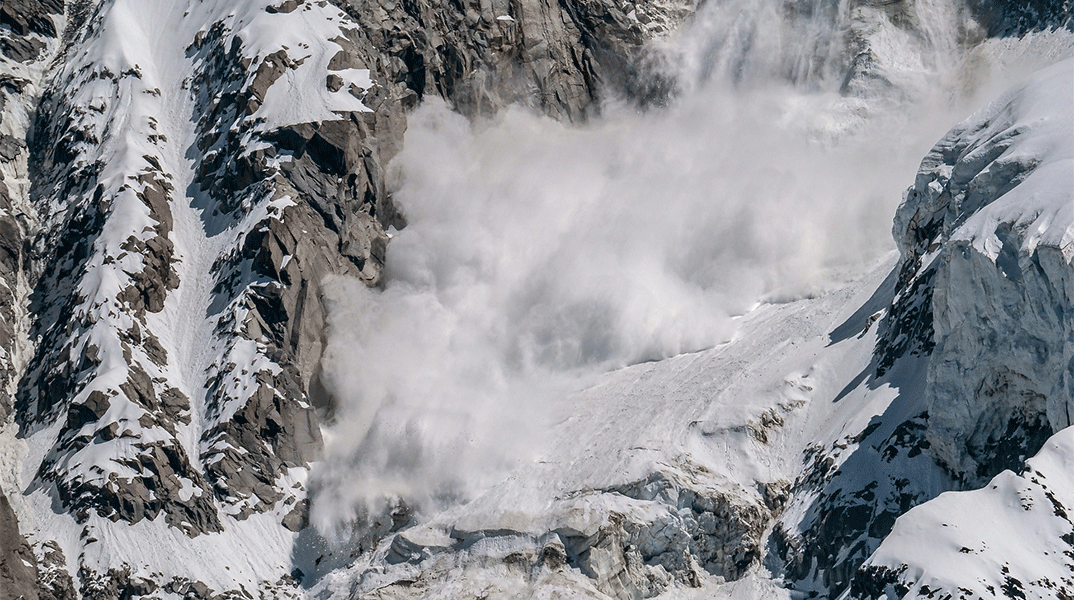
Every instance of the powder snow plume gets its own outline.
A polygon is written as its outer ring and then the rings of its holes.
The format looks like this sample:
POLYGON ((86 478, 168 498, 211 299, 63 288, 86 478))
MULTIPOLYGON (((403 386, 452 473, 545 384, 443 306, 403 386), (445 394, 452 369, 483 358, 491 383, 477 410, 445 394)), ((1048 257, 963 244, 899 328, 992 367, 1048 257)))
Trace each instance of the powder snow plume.
MULTIPOLYGON (((899 62, 919 65, 915 74, 887 73, 898 89, 846 91, 844 39, 848 6, 818 3, 805 20, 788 21, 775 2, 733 2, 731 7, 709 4, 682 33, 660 42, 653 68, 678 81, 679 92, 667 107, 643 112, 609 97, 601 117, 580 125, 564 124, 514 107, 489 120, 468 121, 438 100, 428 100, 410 118, 403 152, 393 160, 394 195, 409 223, 391 242, 383 290, 340 278, 331 282, 329 338, 321 378, 338 407, 326 436, 326 460, 312 475, 312 522, 323 531, 402 503, 421 514, 471 499, 521 462, 541 457, 543 432, 562 417, 564 399, 593 375, 626 365, 709 348, 734 338, 736 318, 761 302, 782 302, 809 296, 860 273, 892 248, 890 219, 922 156, 950 122, 958 121, 991 74, 952 61, 960 20, 928 18, 949 27, 921 39, 889 43, 899 62)), ((949 2, 918 2, 918 11, 943 11, 949 2)))

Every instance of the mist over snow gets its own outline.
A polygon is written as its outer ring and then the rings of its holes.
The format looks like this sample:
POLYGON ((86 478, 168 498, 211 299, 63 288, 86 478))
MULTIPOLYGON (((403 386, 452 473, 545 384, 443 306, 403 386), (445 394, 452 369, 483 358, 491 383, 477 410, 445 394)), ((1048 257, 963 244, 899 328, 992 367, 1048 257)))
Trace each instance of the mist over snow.
MULTIPOLYGON (((846 67, 841 56, 848 8, 841 5, 789 23, 774 2, 710 3, 682 33, 663 41, 654 67, 680 83, 671 105, 642 112, 609 98, 600 117, 582 125, 564 124, 516 107, 490 120, 468 121, 438 100, 427 100, 409 119, 404 149, 392 162, 395 199, 409 222, 390 242, 384 290, 340 277, 328 283, 330 320, 322 381, 338 406, 326 435, 326 459, 311 474, 312 522, 324 531, 401 502, 422 514, 471 499, 521 463, 539 458, 569 393, 609 369, 712 347, 735 337, 735 318, 763 302, 784 302, 818 293, 858 275, 895 247, 890 234, 892 216, 923 155, 950 125, 970 113, 977 96, 1005 83, 1002 65, 990 64, 984 51, 964 61, 956 52, 958 17, 922 16, 944 28, 922 39, 882 39, 904 71, 890 75, 897 87, 850 95, 838 93, 846 67)), ((920 2, 917 10, 942 12, 945 2, 920 2)))

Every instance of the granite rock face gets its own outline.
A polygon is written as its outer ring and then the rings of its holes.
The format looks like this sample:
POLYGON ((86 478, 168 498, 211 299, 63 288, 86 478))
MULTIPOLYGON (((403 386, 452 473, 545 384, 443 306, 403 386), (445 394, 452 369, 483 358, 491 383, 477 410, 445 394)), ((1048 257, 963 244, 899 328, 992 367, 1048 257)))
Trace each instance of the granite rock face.
MULTIPOLYGON (((552 2, 547 0, 501 1, 473 1, 445 4, 425 2, 335 2, 360 24, 348 40, 357 52, 360 64, 381 74, 389 82, 402 87, 400 97, 418 99, 427 95, 445 97, 457 111, 470 116, 491 115, 508 104, 518 103, 560 119, 578 121, 599 110, 601 94, 622 94, 643 103, 661 100, 662 89, 643 68, 644 42, 675 28, 695 8, 693 2, 552 2)), ((347 59, 342 53, 337 57, 342 67, 347 59)))
POLYGON ((16 517, 6 496, 0 490, 0 587, 7 597, 34 600, 38 599, 38 575, 36 558, 29 545, 20 533, 16 517))

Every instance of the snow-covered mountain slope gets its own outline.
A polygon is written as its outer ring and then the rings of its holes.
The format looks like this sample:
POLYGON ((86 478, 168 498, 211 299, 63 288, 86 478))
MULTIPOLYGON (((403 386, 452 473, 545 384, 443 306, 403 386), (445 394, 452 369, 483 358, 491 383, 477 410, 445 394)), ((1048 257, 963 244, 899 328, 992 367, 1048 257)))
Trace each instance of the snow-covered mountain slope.
POLYGON ((1071 526, 1063 504, 1071 501, 1068 478, 1074 348, 1071 341, 1074 276, 1074 149, 1068 133, 1074 129, 1074 61, 1068 60, 1040 72, 1030 83, 1008 93, 951 132, 929 156, 895 221, 907 224, 903 264, 910 277, 932 277, 932 355, 925 392, 930 417, 924 437, 938 461, 971 488, 992 480, 979 491, 943 495, 899 519, 894 530, 855 578, 853 596, 874 598, 899 589, 898 597, 921 597, 943 592, 958 597, 997 595, 1046 598, 1074 594, 1069 559, 1071 526))
MULTIPOLYGON (((1042 534, 1025 543, 1052 551, 1068 532, 1043 509, 1069 504, 1058 482, 1072 391, 1071 290, 1070 61, 1055 66, 952 131, 928 156, 895 219, 898 248, 860 278, 812 298, 783 291, 726 324, 730 339, 712 348, 599 373, 613 361, 566 365, 540 399, 536 461, 478 460, 465 438, 474 423, 503 427, 460 410, 436 424, 457 447, 432 463, 488 470, 462 476, 481 485, 362 507, 323 492, 330 484, 379 492, 377 476, 353 467, 346 452, 320 463, 325 442, 360 436, 353 447, 400 478, 424 476, 407 464, 424 450, 406 419, 351 429, 347 411, 392 417, 380 404, 351 407, 338 370, 363 374, 354 387, 404 395, 376 378, 376 368, 413 357, 382 356, 423 346, 422 320, 401 329, 415 339, 352 353, 370 365, 346 366, 347 341, 325 325, 356 316, 387 340, 409 315, 379 290, 404 278, 385 270, 391 230, 407 226, 387 167, 403 146, 409 111, 432 96, 478 123, 512 103, 568 123, 682 104, 681 118, 707 105, 697 91, 723 85, 745 105, 772 90, 797 90, 763 106, 820 152, 866 130, 871 119, 950 95, 963 98, 1071 54, 1070 5, 988 6, 959 0, 693 3, 670 0, 472 2, 4 0, 0 10, 0 598, 430 597, 791 597, 951 587, 906 554, 938 515, 993 476, 1041 450, 1031 474, 997 476, 995 486, 1025 487, 1042 534), (310 526, 313 501, 337 517, 310 526)), ((1024 552, 965 586, 1033 586, 1065 562, 1029 561, 1024 552)), ((478 384, 503 374, 477 357, 460 363, 478 384)), ((565 138, 619 124, 555 125, 565 138)), ((649 220, 664 217, 656 193, 642 200, 649 220)), ((435 392, 440 381, 415 368, 413 376, 435 392)), ((493 216, 446 207, 491 227, 493 216)), ((1049 575, 1050 589, 1068 593, 1065 580, 1049 575)), ((456 338, 445 340, 447 354, 466 349, 456 338)), ((576 316, 571 306, 552 306, 549 313, 576 316)), ((473 407, 500 388, 475 393, 473 407)))
MULTIPOLYGON (((311 252, 290 264, 290 274, 299 285, 303 267, 330 271, 313 236, 338 249, 340 236, 291 199, 302 194, 283 176, 276 152, 256 154, 260 138, 301 125, 301 118, 320 120, 369 110, 354 95, 334 96, 317 83, 338 47, 327 39, 339 34, 339 11, 311 5, 293 15, 297 38, 280 38, 280 16, 251 3, 238 10, 223 6, 111 2, 87 7, 50 87, 38 106, 33 141, 35 180, 29 194, 39 226, 29 241, 33 358, 22 378, 16 404, 20 438, 25 440, 22 477, 28 528, 49 531, 84 593, 158 572, 157 585, 190 578, 219 589, 256 586, 273 569, 285 575, 290 532, 301 525, 301 468, 317 455, 320 434, 298 372, 303 336, 266 327, 274 312, 297 309, 292 328, 301 324, 303 286, 288 295, 277 292, 286 265, 277 245, 259 243, 272 222, 280 223, 290 208, 289 226, 309 231, 311 252), (236 545, 207 537, 173 549, 173 528, 192 538, 229 528, 253 530, 237 537, 250 540, 249 561, 222 568, 219 549, 236 545), (306 95, 273 91, 269 84, 286 74, 306 95), (220 166, 225 155, 228 168, 258 166, 244 181, 220 166), (303 48, 302 60, 288 62, 281 46, 303 48), (228 194, 213 193, 226 180, 228 194)), ((340 192, 358 196, 370 183, 359 168, 349 185, 339 185, 340 192)), ((333 267, 360 275, 363 268, 336 255, 333 267)), ((306 179, 319 182, 327 177, 312 160, 306 179)), ((370 87, 367 72, 345 72, 359 86, 370 87)), ((355 229, 378 229, 368 209, 355 229)), ((359 137, 356 123, 344 133, 359 137)))
MULTIPOLYGON (((345 275, 375 286, 381 275, 388 225, 401 222, 384 187, 383 166, 398 147, 405 125, 404 110, 429 89, 452 98, 468 79, 508 75, 454 50, 445 65, 440 37, 459 34, 463 11, 413 4, 401 15, 396 6, 317 2, 26 2, 0 6, 3 28, 5 288, 2 339, 3 488, 37 554, 41 592, 59 597, 157 593, 200 596, 292 584, 292 544, 306 521, 305 472, 321 450, 321 433, 313 404, 328 405, 317 381, 325 324, 320 281, 327 275, 345 275)), ((549 88, 548 98, 533 104, 551 113, 580 117, 596 97, 602 71, 580 42, 608 9, 591 5, 579 23, 564 10, 540 4, 549 14, 523 21, 532 31, 518 31, 510 12, 524 7, 490 6, 464 18, 510 34, 499 41, 498 51, 509 53, 554 29, 558 38, 528 77, 549 88), (562 61, 568 51, 577 69, 566 84, 548 81, 548 60, 562 61)), ((658 28, 641 27, 617 13, 619 25, 601 25, 624 38, 606 57, 621 62, 658 28)), ((669 5, 652 13, 684 14, 685 9, 669 5)), ((487 53, 487 37, 480 35, 476 54, 487 53)), ((16 531, 5 511, 5 536, 16 531)))
POLYGON ((1063 434, 1057 434, 1020 477, 1006 470, 981 491, 942 494, 981 485, 1004 467, 1021 470, 1022 459, 1039 451, 1047 433, 1068 425, 1050 421, 1047 406, 1066 406, 1070 394, 1055 384, 1068 378, 1074 197, 1070 156, 1070 103, 1074 61, 1067 59, 1010 91, 949 133, 927 156, 895 219, 901 256, 889 256, 865 278, 819 298, 759 307, 739 320, 734 339, 718 348, 617 370, 568 400, 547 452, 471 502, 392 535, 343 570, 333 563, 313 591, 316 597, 418 598, 488 597, 797 597, 803 593, 870 598, 947 593, 972 597, 1023 591, 1031 597, 1063 597, 1074 591, 1069 580, 1063 434), (1040 336, 1039 353, 1022 357, 1019 339, 1040 336), (972 350, 962 346, 966 329, 986 337, 972 350), (977 370, 946 376, 966 356, 977 370), (949 458, 952 451, 976 460, 968 470, 949 458), (955 276, 961 260, 977 266, 955 276), (1049 320, 1040 327, 1010 318, 1049 320), (1004 177, 1012 163, 1020 176, 1004 177), (991 385, 1005 376, 1018 383, 991 385))
POLYGON ((350 568, 354 575, 330 574, 323 587, 343 596, 353 592, 363 597, 451 597, 485 590, 508 595, 533 585, 537 594, 580 586, 596 597, 648 597, 666 591, 674 596, 693 586, 710 586, 721 578, 735 580, 762 567, 769 535, 788 502, 806 448, 856 447, 872 416, 883 413, 901 391, 891 385, 855 387, 836 403, 831 400, 869 365, 878 327, 858 306, 867 305, 877 288, 890 290, 890 257, 863 281, 819 299, 765 306, 743 317, 735 340, 712 350, 629 367, 604 376, 596 385, 569 399, 570 410, 555 431, 553 450, 472 502, 388 539, 372 556, 350 568), (853 333, 834 342, 828 334, 841 328, 853 333))
MULTIPOLYGON (((1067 392, 1054 384, 1067 378, 1071 260, 1070 92, 1074 63, 1070 59, 1043 71, 950 132, 927 156, 896 217, 894 233, 901 252, 855 283, 821 298, 760 307, 739 320, 734 340, 713 350, 637 365, 603 376, 597 384, 571 398, 547 453, 474 500, 391 536, 345 571, 331 570, 314 590, 315 596, 390 598, 577 594, 588 597, 794 597, 797 592, 878 597, 885 584, 927 595, 938 586, 920 572, 941 574, 954 594, 958 563, 930 561, 952 546, 932 538, 925 524, 901 534, 901 514, 950 490, 972 488, 1038 450, 1051 429, 1046 406, 1067 403, 1067 392), (1046 338, 1036 346, 1048 351, 1019 359, 1022 335, 1046 338), (1021 236, 1007 260, 995 238, 997 230, 1021 236), (978 460, 966 471, 948 458, 951 449, 978 460), (957 276, 928 269, 957 269, 960 260, 975 261, 977 268, 957 276), (986 336, 972 351, 961 344, 965 330, 986 336), (965 356, 978 371, 945 376, 965 356), (995 385, 998 372, 1024 383, 995 385), (1002 177, 1011 163, 1021 166, 1018 177, 1002 177), (936 549, 919 557, 913 550, 920 545, 936 549), (1042 326, 1010 319, 1049 319, 1042 326), (1004 284, 1017 295, 998 294, 1004 284)), ((1059 521, 1028 546, 1045 548, 1060 561, 1054 568, 1019 553, 1010 559, 1016 580, 1037 582, 1043 597, 1071 592, 1061 574, 1066 521, 1059 521)), ((1006 585, 1001 564, 985 561, 976 571, 994 574, 994 590, 1006 585)), ((1038 518, 1053 518, 1053 504, 1041 504, 1038 518)), ((1020 515, 994 514, 993 518, 1018 524, 1020 515)))
POLYGON ((1074 494, 1069 473, 1072 456, 1071 437, 1074 431, 1068 428, 1054 435, 1034 458, 1027 461, 1021 475, 1004 470, 982 489, 944 494, 904 515, 884 542, 856 574, 848 598, 920 598, 930 597, 972 598, 1005 597, 1042 599, 1069 597, 1074 587, 1071 547, 1074 528, 1066 508, 1074 494))
POLYGON ((1040 73, 1030 85, 1011 91, 950 133, 925 159, 920 174, 895 218, 903 255, 900 277, 909 305, 919 281, 933 278, 930 321, 917 326, 924 345, 935 345, 927 395, 932 415, 927 436, 945 467, 971 482, 978 477, 989 478, 1003 468, 1017 468, 1025 456, 1031 456, 1050 434, 1070 425, 1072 351, 1068 333, 1073 325, 1070 263, 1074 253, 1074 209, 1069 198, 1073 153, 1068 134, 1074 124, 1067 99, 1072 93, 1071 64, 1067 61, 1040 73))

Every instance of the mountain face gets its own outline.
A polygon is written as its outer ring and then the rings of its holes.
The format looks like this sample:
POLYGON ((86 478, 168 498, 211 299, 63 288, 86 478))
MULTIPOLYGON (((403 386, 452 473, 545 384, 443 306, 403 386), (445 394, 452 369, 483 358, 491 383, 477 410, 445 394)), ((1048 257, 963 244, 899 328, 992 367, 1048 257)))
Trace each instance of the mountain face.
POLYGON ((900 272, 908 283, 900 289, 910 294, 917 277, 933 281, 919 292, 932 307, 931 326, 921 324, 919 331, 931 330, 931 353, 924 398, 929 415, 919 437, 938 462, 967 492, 947 494, 908 513, 856 576, 852 596, 869 597, 946 592, 955 597, 1002 593, 1027 597, 1060 597, 1071 589, 1069 544, 1072 528, 1066 509, 1064 464, 1071 406, 1071 296, 1072 218, 1074 207, 1064 183, 1071 180, 1074 153, 1065 133, 1073 126, 1070 111, 1055 107, 1074 92, 1068 61, 1039 73, 1029 85, 1010 92, 954 129, 926 156, 914 185, 896 216, 896 229, 905 231, 900 272), (922 556, 907 546, 907 530, 934 530, 942 541, 922 556), (989 516, 1004 495, 1016 513, 1008 517, 989 516), (1006 540, 981 526, 987 522, 1014 529, 1006 540), (976 564, 983 553, 1000 572, 989 573, 976 564), (977 561, 961 559, 958 555, 976 556, 977 561))
MULTIPOLYGON (((194 540, 224 533, 231 523, 274 528, 281 539, 305 526, 304 472, 323 444, 314 406, 328 404, 316 380, 325 327, 320 282, 327 274, 350 275, 375 286, 380 280, 389 225, 403 226, 384 185, 383 167, 402 141, 406 111, 428 92, 451 97, 468 112, 487 111, 517 87, 540 109, 564 118, 580 118, 593 103, 604 70, 586 45, 605 35, 604 59, 623 64, 672 9, 656 10, 647 28, 609 7, 577 8, 577 14, 546 4, 439 9, 418 5, 354 5, 288 1, 280 4, 71 3, 4 3, 4 192, 5 270, 3 396, 0 413, 17 426, 16 456, 27 479, 11 486, 73 518, 60 536, 57 561, 39 564, 39 580, 58 582, 43 593, 107 597, 171 585, 171 594, 206 588, 193 563, 177 563, 171 580, 134 576, 128 567, 145 545, 174 546, 173 529, 194 540), (131 548, 103 532, 136 530, 141 541, 131 548), (534 14, 516 22, 511 11, 534 14)), ((200 559, 216 570, 215 591, 259 585, 263 564, 225 573, 217 549, 200 559)), ((281 563, 274 578, 291 577, 281 563)))
POLYGON ((462 2, 14 0, 0 4, 0 509, 0 590, 4 598, 471 597, 847 597, 1070 597, 1070 416, 1074 399, 1074 156, 1071 151, 1072 12, 1069 2, 730 2, 462 2), (321 462, 340 401, 322 372, 333 313, 325 278, 350 278, 375 291, 391 285, 390 239, 409 225, 389 173, 415 109, 436 99, 476 123, 491 123, 511 104, 580 129, 602 121, 608 105, 656 116, 707 85, 750 90, 762 81, 832 96, 857 119, 928 96, 942 74, 967 87, 985 60, 1013 71, 1052 64, 953 128, 925 156, 893 219, 896 254, 828 293, 760 305, 738 318, 726 344, 595 375, 568 398, 569 413, 548 431, 552 447, 471 498, 434 509, 400 502, 331 533, 310 524, 311 476, 321 462))

